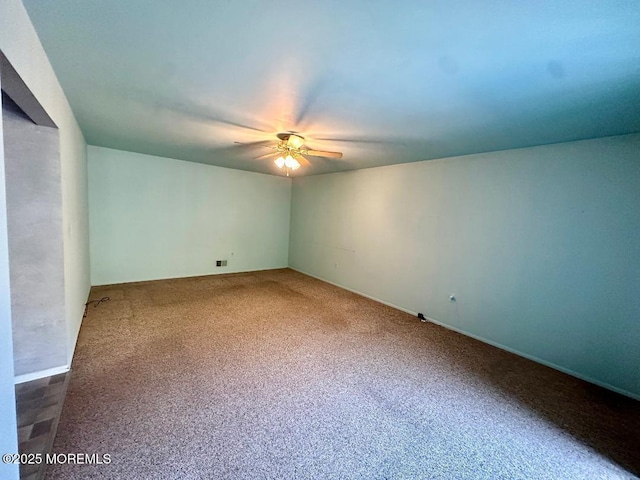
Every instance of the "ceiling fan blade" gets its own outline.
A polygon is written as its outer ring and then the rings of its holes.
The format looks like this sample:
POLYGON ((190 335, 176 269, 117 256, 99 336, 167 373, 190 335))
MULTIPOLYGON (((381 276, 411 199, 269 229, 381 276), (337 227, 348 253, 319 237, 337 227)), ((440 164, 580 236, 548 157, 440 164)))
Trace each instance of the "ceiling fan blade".
POLYGON ((306 158, 301 155, 296 155, 295 158, 300 164, 302 166, 308 166, 311 164, 306 158))
POLYGON ((302 152, 306 155, 320 157, 338 158, 339 159, 343 157, 343 155, 341 152, 319 151, 321 150, 305 150, 302 152))
POLYGON ((266 154, 256 157, 253 159, 259 160, 267 158, 279 154, 279 152, 275 151, 277 152, 270 152, 266 154))
POLYGON ((234 144, 240 145, 246 147, 257 147, 266 146, 271 143, 272 143, 272 141, 266 140, 262 141, 248 142, 247 143, 239 142, 235 141, 234 144))

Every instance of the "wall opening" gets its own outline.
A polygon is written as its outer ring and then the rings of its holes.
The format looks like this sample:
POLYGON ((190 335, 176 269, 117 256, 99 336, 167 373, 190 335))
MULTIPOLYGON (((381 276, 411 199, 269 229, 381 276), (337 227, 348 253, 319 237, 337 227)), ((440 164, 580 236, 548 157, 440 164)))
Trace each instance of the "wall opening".
POLYGON ((7 223, 14 374, 18 381, 41 376, 44 372, 67 367, 67 337, 65 315, 61 177, 58 129, 4 56, 0 55, 2 71, 2 119, 7 211, 7 223))

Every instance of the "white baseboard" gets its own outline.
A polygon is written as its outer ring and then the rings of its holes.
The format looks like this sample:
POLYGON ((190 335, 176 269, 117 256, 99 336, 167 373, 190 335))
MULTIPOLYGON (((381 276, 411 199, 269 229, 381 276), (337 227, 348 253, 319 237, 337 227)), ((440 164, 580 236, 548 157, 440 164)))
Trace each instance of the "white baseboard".
POLYGON ((23 383, 41 378, 55 375, 68 372, 70 369, 70 365, 63 365, 65 366, 56 367, 40 371, 19 375, 14 377, 14 383, 17 384, 23 383))
POLYGON ((372 296, 359 291, 331 281, 319 276, 313 275, 307 272, 298 269, 293 267, 287 267, 290 269, 303 274, 338 287, 342 289, 346 290, 377 302, 391 307, 417 317, 418 312, 414 312, 402 307, 382 300, 372 296))
POLYGON ((524 353, 496 342, 484 338, 467 332, 439 321, 426 317, 428 321, 448 329, 469 337, 517 355, 546 366, 582 380, 640 401, 640 395, 628 391, 598 380, 592 378, 529 354, 524 353))
POLYGON ((120 281, 116 283, 92 283, 91 287, 104 287, 122 285, 130 283, 157 282, 156 281, 179 279, 194 278, 212 276, 216 275, 235 274, 258 272, 291 268, 285 265, 285 266, 272 267, 247 270, 226 270, 194 275, 186 275, 170 277, 165 277, 142 279, 131 279, 124 281, 120 281))
MULTIPOLYGON (((640 401, 640 395, 628 391, 601 381, 594 379, 548 361, 544 360, 532 355, 524 353, 496 342, 465 331, 434 319, 424 316, 428 321, 435 324, 482 342, 509 352, 554 369, 582 380, 640 401)), ((417 317, 418 313, 379 299, 315 275, 300 270, 293 267, 289 267, 290 269, 362 296, 391 307, 408 313, 417 317)))
POLYGON ((90 287, 87 293, 86 302, 84 308, 82 312, 82 316, 75 330, 74 336, 70 340, 69 350, 68 352, 67 361, 69 366, 72 365, 74 357, 80 330, 85 317, 84 315, 88 307, 87 303, 89 302, 90 292, 90 287))

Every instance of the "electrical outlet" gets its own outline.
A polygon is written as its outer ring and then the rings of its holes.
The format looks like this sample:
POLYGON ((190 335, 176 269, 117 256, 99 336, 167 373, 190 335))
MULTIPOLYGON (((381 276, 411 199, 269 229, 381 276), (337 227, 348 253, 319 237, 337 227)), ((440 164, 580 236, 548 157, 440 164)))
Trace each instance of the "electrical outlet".
POLYGON ((223 268, 225 266, 227 266, 227 260, 222 260, 222 264, 223 268))

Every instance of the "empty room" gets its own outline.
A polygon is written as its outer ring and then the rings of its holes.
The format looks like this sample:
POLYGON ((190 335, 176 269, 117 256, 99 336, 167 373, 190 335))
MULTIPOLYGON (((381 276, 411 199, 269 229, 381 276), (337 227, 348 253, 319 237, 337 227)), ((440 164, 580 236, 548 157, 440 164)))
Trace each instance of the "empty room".
POLYGON ((0 0, 0 450, 0 479, 640 479, 640 2, 628 0, 540 2, 470 1, 380 2, 0 0))

